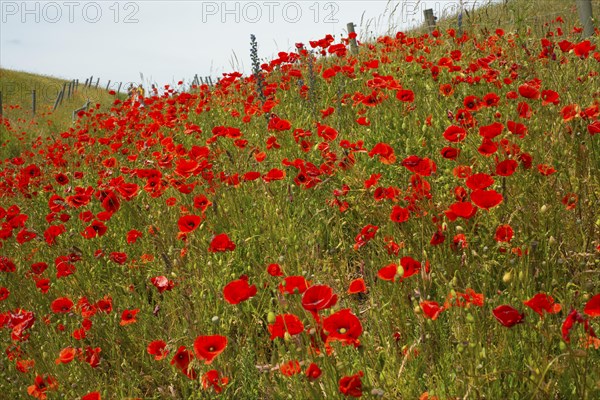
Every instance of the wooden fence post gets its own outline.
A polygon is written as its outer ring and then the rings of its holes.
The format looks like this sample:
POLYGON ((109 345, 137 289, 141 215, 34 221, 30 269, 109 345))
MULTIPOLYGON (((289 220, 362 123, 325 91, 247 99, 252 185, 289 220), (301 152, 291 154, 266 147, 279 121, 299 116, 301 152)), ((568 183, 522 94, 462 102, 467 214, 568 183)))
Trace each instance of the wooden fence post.
POLYGON ((100 78, 98 77, 95 87, 97 89, 99 84, 100 78))
POLYGON ((93 79, 93 75, 89 78, 88 87, 91 88, 91 86, 93 79))
POLYGON ((111 80, 108 80, 107 86, 106 87, 106 91, 108 91, 110 86, 111 80))
POLYGON ((72 82, 69 82, 67 89, 67 99, 70 99, 72 94, 72 82))
POLYGON ((61 96, 61 92, 59 91, 53 107, 53 111, 55 111, 57 108, 59 104, 61 96))
POLYGON ((576 0, 577 4, 578 12, 580 21, 583 27, 582 38, 586 38, 594 34, 594 28, 592 12, 592 5, 591 0, 576 0))
POLYGON ((62 104, 62 100, 63 101, 66 88, 66 83, 64 83, 61 92, 60 96, 60 100, 59 104, 62 104))
POLYGON ((121 86, 122 86, 122 82, 120 82, 118 86, 117 92, 116 90, 117 95, 117 97, 120 92, 121 86))
POLYGON ((84 88, 87 88, 88 83, 88 79, 87 77, 84 84, 84 88))
POLYGON ((32 115, 35 116, 36 112, 36 91, 34 88, 32 91, 32 115))
POLYGON ((74 80, 75 85, 75 89, 78 89, 79 81, 77 78, 76 80, 74 80))
POLYGON ((209 75, 208 79, 209 85, 212 86, 213 86, 213 82, 211 77, 209 75))
POLYGON ((425 9, 424 12, 425 23, 431 34, 435 28, 436 24, 436 17, 434 16, 433 9, 425 9))
POLYGON ((352 36, 353 36, 350 40, 350 44, 351 50, 353 54, 357 54, 358 52, 358 46, 356 38, 355 27, 355 23, 351 22, 347 24, 347 27, 348 35, 353 34, 352 36))

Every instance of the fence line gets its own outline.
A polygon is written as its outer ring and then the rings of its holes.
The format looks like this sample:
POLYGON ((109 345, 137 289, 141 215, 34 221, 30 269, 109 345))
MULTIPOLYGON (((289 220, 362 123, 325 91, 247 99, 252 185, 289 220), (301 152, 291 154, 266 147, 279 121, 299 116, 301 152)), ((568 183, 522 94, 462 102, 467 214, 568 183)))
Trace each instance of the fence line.
MULTIPOLYGON (((53 101, 51 109, 53 113, 65 102, 75 99, 75 94, 79 92, 79 79, 73 79, 67 82, 63 82, 59 88, 53 101)), ((83 84, 83 89, 100 90, 111 91, 114 86, 116 88, 115 94, 125 94, 120 91, 126 82, 115 82, 108 79, 105 87, 100 87, 101 77, 96 77, 95 84, 93 75, 85 79, 83 84)), ((22 93, 28 93, 31 103, 31 111, 32 117, 35 117, 40 105, 44 103, 44 99, 48 99, 47 95, 43 89, 43 87, 41 92, 35 87, 22 93)), ((203 77, 195 74, 192 80, 188 80, 186 85, 186 80, 182 79, 184 86, 189 85, 184 91, 203 85, 214 86, 213 79, 210 75, 203 77)), ((0 118, 5 116, 3 105, 4 98, 7 93, 0 91, 0 118)), ((85 107, 74 110, 73 115, 76 115, 78 111, 89 109, 90 97, 85 107)), ((151 87, 158 87, 155 83, 151 87)), ((152 94, 148 89, 147 93, 152 94)), ((135 82, 127 82, 133 84, 135 82)))

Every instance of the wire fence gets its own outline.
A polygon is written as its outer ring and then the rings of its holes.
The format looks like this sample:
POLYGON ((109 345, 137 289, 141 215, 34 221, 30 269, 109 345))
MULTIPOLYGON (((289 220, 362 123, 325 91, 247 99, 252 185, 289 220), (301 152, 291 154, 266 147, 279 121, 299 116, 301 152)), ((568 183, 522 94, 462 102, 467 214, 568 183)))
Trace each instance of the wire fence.
MULTIPOLYGON (((6 113, 17 105, 24 107, 29 103, 32 117, 36 115, 42 107, 49 108, 53 112, 62 107, 71 106, 75 99, 88 99, 83 107, 74 110, 73 115, 82 110, 87 110, 91 99, 97 98, 101 92, 106 92, 114 95, 118 98, 125 98, 129 96, 128 90, 131 86, 138 87, 139 82, 120 82, 109 80, 105 81, 93 75, 83 81, 76 79, 60 83, 59 82, 47 84, 33 85, 21 84, 13 82, 4 82, 0 91, 0 118, 6 117, 6 113)), ((202 85, 213 86, 219 81, 210 76, 201 77, 197 74, 190 80, 182 79, 177 91, 185 91, 202 85)), ((158 84, 148 84, 153 88, 158 92, 158 84)))
MULTIPOLYGON (((55 84, 39 88, 18 88, 22 95, 26 93, 31 99, 31 108, 32 116, 35 116, 41 100, 46 103, 49 99, 49 93, 54 92, 54 96, 50 100, 52 104, 52 112, 56 111, 66 100, 71 100, 75 94, 79 94, 79 98, 87 98, 87 102, 80 108, 74 110, 73 115, 82 110, 87 110, 90 104, 90 99, 97 95, 99 90, 110 92, 118 97, 122 95, 128 96, 129 89, 133 86, 137 86, 137 82, 115 82, 108 80, 100 86, 101 79, 92 75, 82 83, 77 79, 59 84, 55 84), (128 92, 123 94, 122 89, 128 92)), ((501 15, 502 26, 506 29, 521 29, 525 27, 535 37, 543 37, 547 32, 547 23, 561 16, 561 12, 550 12, 523 18, 517 18, 513 15, 501 15)), ((491 18, 472 18, 473 7, 470 14, 468 9, 462 6, 464 1, 460 0, 457 14, 445 22, 452 21, 459 33, 466 29, 473 31, 477 29, 487 29, 491 18)), ((595 21, 592 12, 592 0, 574 0, 577 9, 578 19, 582 29, 582 39, 591 36, 597 30, 594 26, 595 21)), ((177 91, 185 91, 203 85, 214 86, 218 81, 209 76, 202 77, 197 74, 186 84, 186 80, 182 79, 177 91)), ((423 14, 423 28, 431 32, 435 30, 439 19, 434 13, 434 9, 424 9, 423 14)), ((353 53, 358 52, 357 39, 351 38, 351 48, 353 53)), ((0 117, 4 117, 3 94, 0 90, 0 117)), ((347 24, 348 32, 352 32, 356 36, 354 30, 355 25, 351 22, 347 24)), ((13 97, 14 88, 9 88, 9 96, 13 97)), ((502 4, 507 5, 510 0, 503 0, 502 4)), ((156 84, 152 84, 153 89, 157 88, 156 84)), ((598 0, 593 0, 594 4, 598 4, 598 0)), ((143 76, 140 72, 140 76, 143 82, 143 76)), ((27 101, 21 101, 24 105, 27 101)))

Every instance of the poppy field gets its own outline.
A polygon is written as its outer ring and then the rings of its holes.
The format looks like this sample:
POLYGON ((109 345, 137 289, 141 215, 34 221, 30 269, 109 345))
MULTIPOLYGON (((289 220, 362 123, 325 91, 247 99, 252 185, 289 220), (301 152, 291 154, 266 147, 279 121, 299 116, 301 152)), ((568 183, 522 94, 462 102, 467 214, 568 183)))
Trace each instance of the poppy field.
POLYGON ((432 32, 399 32, 360 44, 358 53, 352 53, 348 37, 323 36, 267 61, 259 60, 252 38, 253 74, 228 73, 213 87, 202 85, 185 92, 167 85, 140 102, 118 99, 82 112, 69 130, 37 132, 44 123, 2 118, 0 158, 0 386, 10 399, 308 399, 371 398, 394 399, 592 399, 600 397, 600 36, 582 39, 577 24, 566 16, 548 20, 540 37, 527 30, 481 29, 461 32, 441 26, 432 32))

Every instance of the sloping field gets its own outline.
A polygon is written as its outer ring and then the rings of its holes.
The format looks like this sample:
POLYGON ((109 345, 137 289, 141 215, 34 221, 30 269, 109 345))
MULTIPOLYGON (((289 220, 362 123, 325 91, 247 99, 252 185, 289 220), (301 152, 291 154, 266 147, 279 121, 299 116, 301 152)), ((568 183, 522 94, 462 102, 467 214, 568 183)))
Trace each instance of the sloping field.
POLYGON ((572 2, 510 1, 469 13, 459 34, 452 19, 440 21, 436 31, 398 32, 359 46, 358 54, 352 53, 348 38, 323 37, 261 65, 254 53, 256 75, 226 74, 215 87, 201 86, 188 93, 166 92, 137 103, 112 98, 80 116, 66 128, 42 134, 42 124, 3 118, 0 183, 0 385, 7 398, 90 399, 205 399, 334 399, 343 398, 424 399, 596 399, 600 397, 600 143, 600 35, 582 38, 572 2), (543 8, 553 12, 548 19, 532 22, 543 8))

